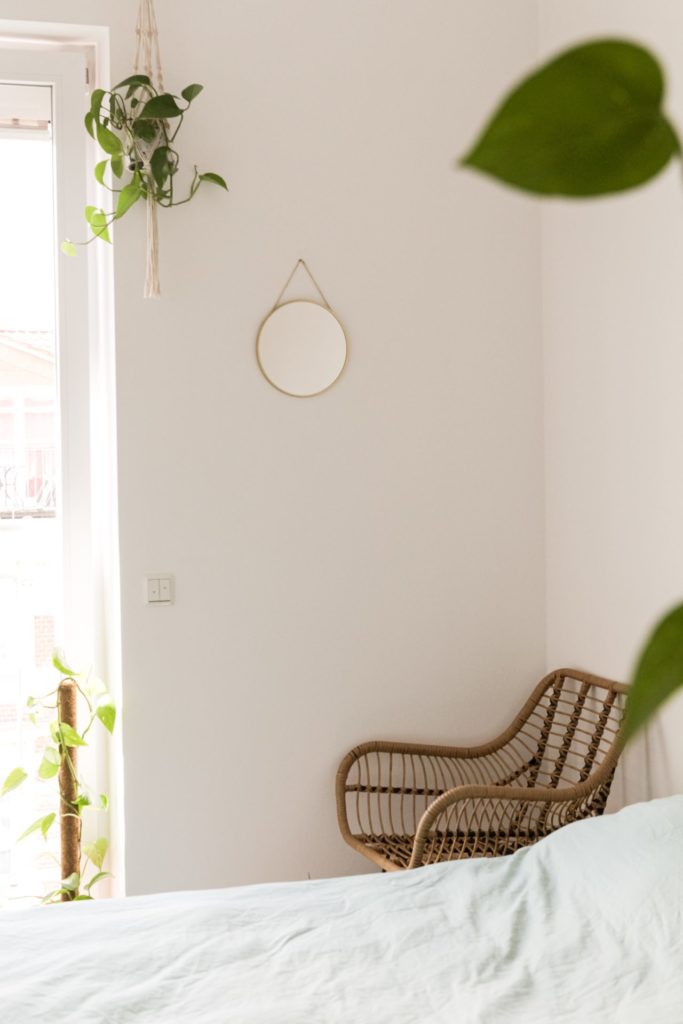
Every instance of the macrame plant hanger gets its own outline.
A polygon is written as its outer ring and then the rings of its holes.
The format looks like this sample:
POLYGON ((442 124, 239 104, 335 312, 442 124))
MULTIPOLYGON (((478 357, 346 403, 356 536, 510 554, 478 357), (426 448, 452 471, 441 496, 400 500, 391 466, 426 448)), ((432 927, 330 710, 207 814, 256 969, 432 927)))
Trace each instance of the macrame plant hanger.
MULTIPOLYGON (((134 73, 145 73, 159 93, 164 92, 164 86, 154 0, 140 0, 136 26, 136 48, 134 64, 134 73)), ((159 249, 157 211, 157 205, 153 195, 148 191, 146 202, 147 220, 147 244, 146 267, 144 298, 158 298, 160 294, 159 267, 159 249)), ((150 147, 150 155, 154 148, 150 147)))

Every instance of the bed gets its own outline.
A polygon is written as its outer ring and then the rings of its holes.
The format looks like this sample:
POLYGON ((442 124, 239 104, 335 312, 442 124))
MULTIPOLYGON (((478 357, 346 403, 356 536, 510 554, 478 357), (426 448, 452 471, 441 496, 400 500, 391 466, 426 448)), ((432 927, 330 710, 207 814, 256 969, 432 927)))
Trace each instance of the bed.
POLYGON ((0 1016, 4 1024, 306 1024, 466 1024, 594 1022, 681 1024, 683 1015, 683 795, 632 806, 614 815, 574 823, 512 856, 434 865, 406 872, 139 897, 6 912, 0 916, 0 1016))

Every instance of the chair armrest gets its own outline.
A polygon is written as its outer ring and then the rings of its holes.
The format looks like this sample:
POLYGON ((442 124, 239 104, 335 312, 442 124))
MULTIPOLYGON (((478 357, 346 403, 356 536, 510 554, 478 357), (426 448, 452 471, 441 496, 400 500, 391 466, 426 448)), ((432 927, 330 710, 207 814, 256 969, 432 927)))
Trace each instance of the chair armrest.
POLYGON ((372 741, 357 746, 346 755, 339 766, 336 778, 336 796, 339 827, 345 839, 354 845, 353 836, 363 835, 400 834, 414 836, 420 818, 435 800, 454 788, 469 784, 487 785, 500 781, 510 766, 498 759, 491 744, 478 747, 459 747, 384 741, 372 741))
POLYGON ((441 861, 474 856, 490 856, 529 845, 562 826, 576 820, 602 813, 611 782, 611 772, 598 772, 585 782, 575 786, 562 788, 499 786, 458 786, 442 794, 426 810, 419 821, 409 866, 411 868, 441 861))

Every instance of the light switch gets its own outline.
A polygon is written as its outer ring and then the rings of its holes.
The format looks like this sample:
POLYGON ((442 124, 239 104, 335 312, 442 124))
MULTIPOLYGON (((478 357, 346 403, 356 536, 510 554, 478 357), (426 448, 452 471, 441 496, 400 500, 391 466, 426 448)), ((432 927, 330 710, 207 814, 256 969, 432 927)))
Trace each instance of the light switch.
POLYGON ((171 605, 174 601, 174 579, 172 575, 166 574, 156 574, 145 577, 146 588, 145 593, 147 604, 158 606, 171 605))

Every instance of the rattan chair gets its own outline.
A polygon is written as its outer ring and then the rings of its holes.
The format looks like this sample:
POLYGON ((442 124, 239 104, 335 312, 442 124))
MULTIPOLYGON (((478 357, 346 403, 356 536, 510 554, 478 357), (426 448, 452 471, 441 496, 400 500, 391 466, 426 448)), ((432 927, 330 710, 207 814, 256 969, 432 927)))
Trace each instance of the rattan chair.
POLYGON ((375 741, 359 745, 344 758, 337 774, 336 792, 339 827, 346 842, 387 872, 464 858, 506 855, 535 842, 569 822, 603 813, 621 748, 619 736, 626 686, 575 670, 561 669, 551 673, 541 681, 509 728, 489 744, 468 748, 375 741))

